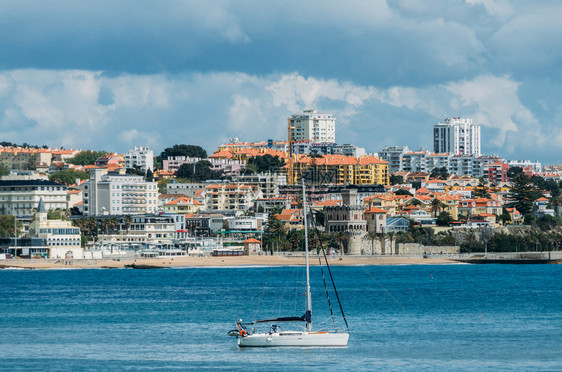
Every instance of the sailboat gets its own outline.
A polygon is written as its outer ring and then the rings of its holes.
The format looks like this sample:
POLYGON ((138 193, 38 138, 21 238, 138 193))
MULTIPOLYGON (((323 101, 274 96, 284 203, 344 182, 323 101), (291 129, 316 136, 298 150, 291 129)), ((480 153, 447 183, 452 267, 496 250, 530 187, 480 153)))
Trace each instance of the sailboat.
MULTIPOLYGON (((346 330, 342 331, 334 330, 334 332, 324 331, 313 331, 312 322, 312 304, 310 284, 309 261, 308 230, 305 191, 304 180, 303 182, 303 205, 305 232, 306 274, 306 309, 304 315, 300 316, 284 317, 269 319, 256 320, 249 323, 245 323, 240 320, 236 323, 237 328, 227 333, 231 336, 237 337, 239 347, 343 347, 347 346, 349 335, 349 330, 346 319, 340 304, 340 309, 346 325, 346 330), (278 323, 285 323, 288 322, 306 322, 305 327, 298 330, 282 330, 278 323), (271 327, 268 331, 256 332, 254 326, 261 323, 272 323, 271 327)), ((325 254, 324 255, 330 276, 331 272, 325 254)), ((339 304, 339 297, 336 290, 336 294, 339 304)), ((333 313, 330 304, 330 309, 333 318, 333 313)))

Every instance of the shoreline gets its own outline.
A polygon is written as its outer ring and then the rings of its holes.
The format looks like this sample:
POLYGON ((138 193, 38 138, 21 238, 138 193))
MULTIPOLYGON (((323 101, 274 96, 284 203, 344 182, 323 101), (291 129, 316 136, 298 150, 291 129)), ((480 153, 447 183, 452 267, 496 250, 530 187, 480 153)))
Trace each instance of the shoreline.
MULTIPOLYGON (((213 257, 177 256, 165 258, 120 258, 56 260, 24 260, 16 259, 0 260, 0 269, 92 269, 110 269, 127 268, 134 264, 139 268, 156 269, 160 268, 185 267, 238 267, 305 266, 305 258, 301 256, 231 256, 213 257)), ((432 258, 389 256, 345 256, 341 257, 329 257, 328 261, 331 266, 365 266, 388 265, 428 265, 463 264, 452 259, 444 258, 432 258)), ((310 266, 318 266, 318 256, 311 256, 310 266)))

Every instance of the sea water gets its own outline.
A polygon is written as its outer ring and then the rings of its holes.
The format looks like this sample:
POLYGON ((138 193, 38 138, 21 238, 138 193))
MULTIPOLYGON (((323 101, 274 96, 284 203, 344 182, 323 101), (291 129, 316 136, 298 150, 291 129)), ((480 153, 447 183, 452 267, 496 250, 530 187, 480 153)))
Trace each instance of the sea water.
MULTIPOLYGON (((171 370, 198 369, 301 370, 469 370, 562 370, 562 265, 420 265, 416 266, 375 266, 331 267, 351 334, 348 348, 314 348, 240 349, 234 337, 226 336, 240 317, 246 321, 261 318, 303 315, 305 303, 305 275, 302 267, 185 268, 153 270, 114 269, 44 270, 0 270, 0 368, 4 370, 171 370)), ((314 266, 311 270, 313 297, 313 326, 316 331, 334 327, 320 269, 314 266)), ((329 294, 337 328, 345 329, 334 291, 329 294)), ((300 325, 280 324, 284 330, 300 325)), ((327 287, 332 284, 325 270, 327 287)))

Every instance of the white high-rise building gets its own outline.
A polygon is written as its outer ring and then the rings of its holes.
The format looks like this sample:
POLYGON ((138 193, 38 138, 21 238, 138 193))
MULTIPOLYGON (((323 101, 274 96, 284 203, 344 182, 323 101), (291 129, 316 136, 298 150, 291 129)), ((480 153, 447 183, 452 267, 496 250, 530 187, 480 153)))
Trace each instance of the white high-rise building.
POLYGON ((90 171, 90 178, 83 186, 84 191, 83 193, 84 213, 89 216, 102 215, 119 215, 157 213, 158 205, 158 190, 156 182, 145 182, 143 176, 108 173, 106 169, 101 169, 95 168, 90 171))
POLYGON ((473 155, 477 157, 481 155, 481 147, 480 126, 472 123, 472 119, 456 117, 458 118, 445 119, 443 123, 439 123, 434 126, 434 152, 439 153, 448 153, 452 155, 473 155))
POLYGON ((153 169, 153 151, 148 147, 141 147, 135 146, 135 148, 124 155, 125 163, 125 168, 133 168, 137 166, 145 172, 149 169, 152 171, 153 169))
POLYGON ((330 114, 320 113, 315 110, 304 110, 303 114, 298 114, 292 115, 289 119, 289 123, 291 127, 291 133, 293 141, 310 141, 314 143, 335 143, 335 118, 330 114))

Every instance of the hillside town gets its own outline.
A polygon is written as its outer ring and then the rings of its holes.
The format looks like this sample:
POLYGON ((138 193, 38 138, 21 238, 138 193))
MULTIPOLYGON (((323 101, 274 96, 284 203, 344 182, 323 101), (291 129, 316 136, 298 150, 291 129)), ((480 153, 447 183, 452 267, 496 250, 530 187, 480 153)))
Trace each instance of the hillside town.
POLYGON ((142 143, 123 154, 101 151, 41 147, 3 142, 0 149, 0 259, 50 259, 63 260, 138 257, 282 255, 297 255, 304 250, 302 183, 306 185, 307 207, 315 233, 309 238, 324 246, 331 255, 430 256, 480 252, 531 251, 551 251, 560 249, 562 230, 558 230, 562 211, 560 194, 562 165, 544 165, 537 161, 504 158, 481 153, 481 127, 468 118, 452 117, 433 125, 433 151, 396 144, 372 152, 354 145, 336 143, 336 120, 332 115, 314 110, 305 110, 288 118, 287 139, 250 142, 235 137, 210 153, 196 144, 173 144, 158 155, 142 143))

